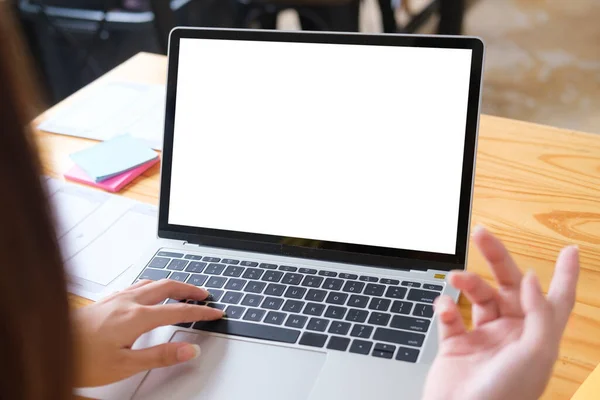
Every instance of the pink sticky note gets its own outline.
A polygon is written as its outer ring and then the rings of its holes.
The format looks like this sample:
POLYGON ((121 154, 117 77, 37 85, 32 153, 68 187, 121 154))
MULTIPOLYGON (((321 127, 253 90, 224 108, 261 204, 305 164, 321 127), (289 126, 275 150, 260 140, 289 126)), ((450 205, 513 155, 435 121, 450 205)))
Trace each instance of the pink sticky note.
POLYGON ((68 180, 92 186, 97 187, 110 192, 117 192, 133 180, 151 167, 159 161, 159 157, 158 157, 150 161, 135 168, 113 177, 100 182, 96 182, 83 171, 79 166, 75 165, 63 175, 68 180))

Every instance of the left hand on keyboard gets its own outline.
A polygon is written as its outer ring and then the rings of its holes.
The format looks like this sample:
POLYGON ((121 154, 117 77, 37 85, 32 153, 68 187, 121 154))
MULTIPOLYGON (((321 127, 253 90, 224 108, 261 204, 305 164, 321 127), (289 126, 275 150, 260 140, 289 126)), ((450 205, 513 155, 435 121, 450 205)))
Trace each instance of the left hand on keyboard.
POLYGON ((160 326, 178 323, 220 319, 224 313, 217 309, 185 303, 159 304, 168 298, 177 299, 203 300, 209 295, 206 290, 192 285, 170 280, 154 281, 142 281, 97 303, 74 311, 73 324, 75 330, 76 360, 76 387, 100 386, 124 379, 137 373, 154 368, 168 366, 187 361, 196 357, 199 350, 196 346, 184 343, 168 343, 141 350, 131 350, 131 346, 142 334, 160 326))

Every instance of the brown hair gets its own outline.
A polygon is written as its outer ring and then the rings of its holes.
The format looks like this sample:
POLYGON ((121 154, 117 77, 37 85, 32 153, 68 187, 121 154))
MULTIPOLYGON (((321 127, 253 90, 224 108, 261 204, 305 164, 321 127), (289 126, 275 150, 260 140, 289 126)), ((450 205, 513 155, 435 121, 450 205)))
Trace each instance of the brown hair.
POLYGON ((73 378, 73 352, 65 276, 45 190, 41 181, 41 167, 34 138, 28 127, 29 122, 37 111, 35 87, 25 53, 25 48, 10 11, 10 2, 0 1, 0 372, 0 399, 21 400, 64 400, 71 397, 73 378))

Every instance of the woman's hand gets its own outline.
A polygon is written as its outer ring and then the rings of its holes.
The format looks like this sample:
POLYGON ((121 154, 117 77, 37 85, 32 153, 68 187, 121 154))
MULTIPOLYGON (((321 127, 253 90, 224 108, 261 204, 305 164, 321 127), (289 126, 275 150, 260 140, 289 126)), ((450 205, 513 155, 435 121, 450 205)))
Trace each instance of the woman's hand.
POLYGON ((73 316, 76 356, 76 387, 100 386, 124 379, 142 371, 182 363, 197 357, 199 353, 199 346, 183 343, 168 343, 141 350, 131 350, 131 346, 142 334, 160 326, 178 323, 220 319, 224 313, 218 309, 183 303, 161 304, 166 298, 177 299, 205 300, 209 293, 204 289, 175 281, 163 280, 158 282, 142 281, 95 304, 76 310, 73 316))
POLYGON ((488 262, 499 288, 493 288, 477 275, 467 272, 452 272, 449 278, 451 284, 462 292, 472 304, 473 330, 467 331, 456 304, 448 297, 439 297, 435 304, 439 325, 439 352, 428 375, 423 400, 473 400, 538 399, 544 391, 557 358, 560 340, 574 304, 579 269, 578 250, 575 246, 564 248, 558 257, 548 297, 544 297, 537 278, 532 271, 524 277, 501 242, 481 227, 473 233, 473 240, 488 262))

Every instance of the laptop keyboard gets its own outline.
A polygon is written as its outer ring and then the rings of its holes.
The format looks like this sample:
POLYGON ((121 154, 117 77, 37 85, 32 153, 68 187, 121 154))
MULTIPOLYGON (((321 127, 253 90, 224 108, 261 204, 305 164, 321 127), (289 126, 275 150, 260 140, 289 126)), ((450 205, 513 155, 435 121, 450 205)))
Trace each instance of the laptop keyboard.
POLYGON ((226 314, 223 320, 182 324, 177 326, 212 332, 327 349, 409 362, 417 361, 434 313, 432 303, 444 288, 440 284, 378 277, 244 260, 159 251, 137 278, 154 280, 171 279, 203 287, 211 293, 206 301, 194 303, 224 310, 226 314))

